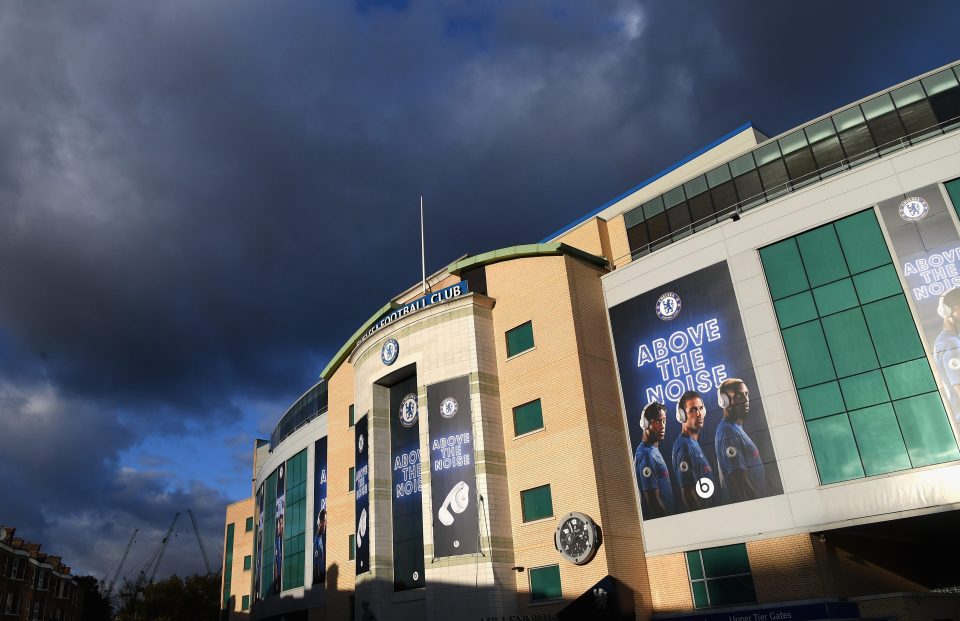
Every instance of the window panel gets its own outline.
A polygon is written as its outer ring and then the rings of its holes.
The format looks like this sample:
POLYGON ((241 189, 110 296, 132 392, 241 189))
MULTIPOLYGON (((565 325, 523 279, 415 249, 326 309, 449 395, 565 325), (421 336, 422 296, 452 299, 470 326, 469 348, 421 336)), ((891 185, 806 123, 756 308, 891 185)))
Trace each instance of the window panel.
POLYGON ((843 219, 835 223, 835 228, 851 274, 856 274, 891 262, 890 255, 875 215, 872 210, 867 210, 843 219))
POLYGON ((821 176, 825 176, 829 173, 838 172, 845 157, 839 138, 833 136, 812 144, 811 149, 821 176))
POLYGON ((949 90, 956 87, 958 83, 956 77, 950 69, 948 69, 923 79, 921 82, 928 96, 932 96, 939 93, 949 90))
POLYGON ((795 239, 789 239, 759 250, 771 297, 775 300, 810 289, 795 239))
POLYGON ((663 195, 664 205, 666 209, 668 209, 686 200, 682 186, 679 186, 667 192, 663 195))
POLYGON ((940 397, 939 393, 929 393, 893 402, 909 455, 914 467, 922 466, 960 459, 960 453, 940 397))
POLYGON ((356 545, 355 534, 350 534, 348 537, 348 561, 355 561, 356 545))
POLYGON ((355 405, 351 404, 348 409, 348 426, 352 428, 355 424, 355 405))
POLYGON ((707 590, 706 582, 702 581, 697 581, 691 583, 695 608, 705 608, 710 606, 707 590))
POLYGON ((752 576, 740 576, 706 582, 708 590, 711 606, 726 606, 730 605, 755 602, 756 598, 752 576))
POLYGON ((250 596, 248 595, 243 595, 241 601, 241 610, 244 611, 249 610, 250 604, 250 596))
POLYGON ((766 191, 766 198, 772 199, 785 193, 789 190, 788 184, 789 178, 786 167, 782 159, 778 159, 758 167, 762 183, 766 191))
POLYGON ((839 383, 842 391, 844 401, 848 410, 854 410, 890 401, 883 375, 879 369, 862 374, 841 379, 839 383))
POLYGON ((797 241, 810 286, 814 287, 846 277, 848 273, 843 253, 833 226, 829 225, 814 229, 797 237, 797 241))
POLYGON ((550 484, 522 491, 521 498, 523 521, 527 522, 552 516, 553 514, 551 490, 549 485, 550 484))
POLYGON ((639 223, 643 222, 645 218, 642 207, 637 207, 624 213, 624 226, 628 229, 639 223))
POLYGON ((722 213, 728 210, 738 203, 738 198, 734 184, 731 180, 710 189, 710 194, 714 204, 714 208, 717 213, 722 213))
POLYGON ((681 235, 677 234, 690 229, 691 219, 689 210, 686 202, 682 202, 667 210, 668 221, 670 229, 673 234, 673 238, 678 239, 681 235))
POLYGON ((883 298, 902 293, 902 289, 895 269, 892 264, 888 265, 855 275, 853 280, 856 291, 861 303, 869 303, 883 298))
POLYGON ((706 578, 713 578, 745 573, 750 573, 750 567, 745 545, 741 544, 733 545, 701 550, 704 570, 706 578))
POLYGON ((829 417, 808 421, 807 426, 818 469, 822 483, 826 484, 863 477, 864 473, 852 431, 846 414, 840 414, 829 417))
POLYGON ((734 181, 737 193, 741 201, 741 208, 745 210, 764 202, 763 188, 758 171, 751 170, 735 178, 734 181))
POLYGON ((716 221, 711 196, 709 192, 705 192, 687 200, 690 209, 692 221, 694 225, 694 230, 701 230, 705 228, 716 221))
POLYGON ((860 305, 851 279, 845 279, 813 289, 813 293, 820 316, 825 316, 860 305))
POLYGON ((866 475, 869 476, 907 469, 911 466, 893 408, 888 402, 872 407, 850 412, 850 418, 866 475))
POLYGON ((817 172, 818 167, 812 152, 809 147, 805 147, 788 155, 784 158, 789 177, 793 183, 795 189, 816 181, 819 179, 817 172))
POLYGON ((534 348, 534 338, 532 326, 532 322, 527 322, 506 332, 507 348, 507 355, 509 357, 530 349, 534 348))
POLYGON ((543 422, 541 401, 538 399, 529 403, 513 408, 515 433, 518 436, 544 427, 543 422))
POLYGON ((667 214, 662 212, 657 215, 647 220, 646 223, 653 247, 655 249, 665 244, 661 242, 669 243, 669 239, 670 229, 667 214))
POLYGON ((813 297, 809 291, 804 292, 785 298, 783 298, 774 303, 776 313, 780 327, 785 328, 812 320, 817 318, 817 309, 814 303, 813 297))
POLYGON ((562 589, 560 579, 560 574, 559 565, 551 565, 546 567, 532 568, 530 572, 531 599, 535 601, 542 600, 557 599, 562 597, 562 589))
POLYGON ((811 145, 822 140, 835 136, 836 132, 831 119, 827 118, 807 126, 804 130, 808 141, 811 145))
POLYGON ((863 310, 881 364, 885 366, 925 356, 922 345, 904 296, 900 295, 864 305, 863 310))
POLYGON ((926 357, 915 360, 884 368, 883 373, 890 393, 891 399, 896 400, 927 392, 933 392, 938 389, 926 357))
POLYGON ((243 561, 243 568, 245 571, 249 571, 251 569, 251 565, 252 557, 249 555, 245 555, 243 561))
POLYGON ((348 471, 348 491, 351 492, 355 491, 355 467, 350 467, 348 471))
POLYGON ((815 321, 809 323, 782 330, 782 336, 788 355, 794 380, 798 389, 818 384, 835 379, 835 374, 830 361, 829 351, 819 322, 815 321))
POLYGON ((726 164, 724 164, 706 173, 706 177, 709 188, 714 188, 730 180, 731 178, 731 174, 729 168, 726 164))
POLYGON ((756 165, 752 153, 748 153, 735 159, 729 163, 732 176, 736 177, 756 169, 756 165))
POLYGON ((643 204, 643 212, 646 220, 648 220, 652 217, 664 211, 664 204, 661 196, 659 196, 643 204))
POLYGON ((251 516, 252 517, 247 517, 245 521, 245 532, 249 532, 253 530, 253 517, 251 516))
POLYGON ((699 552, 699 550, 695 550, 686 552, 686 559, 687 561, 689 574, 692 579, 701 579, 705 578, 699 552))
POLYGON ((645 254, 648 250, 650 240, 645 223, 642 222, 628 229, 627 230, 628 241, 631 252, 635 253, 639 252, 645 254))
POLYGON ((701 175, 685 183, 683 187, 688 200, 693 197, 703 193, 709 190, 705 176, 701 175))
POLYGON ((823 330, 838 378, 853 375, 877 368, 879 364, 862 311, 857 308, 838 313, 822 319, 823 330))
POLYGON ((811 420, 847 411, 846 409, 838 382, 833 381, 803 389, 797 391, 799 397, 803 414, 805 420, 811 420))

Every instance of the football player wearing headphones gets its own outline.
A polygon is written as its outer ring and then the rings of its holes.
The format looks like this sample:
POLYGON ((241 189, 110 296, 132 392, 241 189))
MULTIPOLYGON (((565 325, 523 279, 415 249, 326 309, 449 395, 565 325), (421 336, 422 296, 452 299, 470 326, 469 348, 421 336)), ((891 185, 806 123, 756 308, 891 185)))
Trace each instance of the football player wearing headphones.
POLYGON ((943 320, 942 330, 934 342, 934 358, 936 362, 938 374, 941 380, 945 384, 954 416, 960 418, 960 288, 954 288, 943 295, 940 299, 938 305, 938 313, 943 320))
POLYGON ((749 414, 749 391, 742 379, 728 378, 721 383, 717 391, 718 403, 723 409, 723 418, 718 424, 715 437, 715 447, 718 461, 720 484, 725 496, 726 501, 732 503, 761 497, 764 493, 765 481, 764 467, 756 446, 744 430, 742 424, 749 414))
POLYGON ((686 391, 677 402, 676 417, 682 426, 680 434, 674 443, 672 457, 675 478, 680 489, 680 504, 687 512, 710 507, 709 498, 702 498, 697 492, 697 485, 704 485, 703 479, 713 480, 712 470, 698 442, 699 434, 705 423, 706 410, 701 395, 694 391, 686 391))
POLYGON ((635 452, 634 465, 641 497, 641 506, 644 520, 672 514, 674 510, 673 495, 668 468, 659 450, 659 442, 664 438, 666 425, 666 407, 658 402, 652 402, 645 407, 640 419, 643 437, 635 452))

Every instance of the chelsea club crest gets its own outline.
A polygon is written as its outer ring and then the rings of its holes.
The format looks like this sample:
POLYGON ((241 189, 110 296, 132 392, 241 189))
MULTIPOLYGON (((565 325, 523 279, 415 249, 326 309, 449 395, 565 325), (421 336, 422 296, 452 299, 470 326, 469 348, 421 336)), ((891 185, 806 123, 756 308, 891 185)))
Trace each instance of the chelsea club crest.
POLYGON ((657 299, 656 306, 656 314, 661 320, 668 321, 673 319, 679 314, 681 307, 681 301, 679 296, 673 292, 666 292, 657 299))
POLYGON ((458 412, 458 402, 452 397, 447 397, 441 402, 440 411, 441 416, 448 419, 453 417, 458 412))
POLYGON ((929 204, 921 197, 908 197, 899 204, 899 214, 902 219, 909 222, 915 222, 924 218, 929 213, 929 204))
POLYGON ((396 339, 390 338, 383 345, 381 351, 381 359, 384 365, 392 365, 397 359, 399 352, 399 345, 396 339))
POLYGON ((405 395, 400 404, 399 411, 399 418, 400 422, 403 426, 408 428, 413 426, 417 422, 418 414, 417 396, 412 393, 405 395))

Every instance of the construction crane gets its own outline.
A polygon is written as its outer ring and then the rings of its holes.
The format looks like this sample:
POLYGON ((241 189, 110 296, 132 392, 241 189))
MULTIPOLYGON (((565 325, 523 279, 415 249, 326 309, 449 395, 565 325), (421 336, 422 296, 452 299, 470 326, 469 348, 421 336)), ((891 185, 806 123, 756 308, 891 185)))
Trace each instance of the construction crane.
POLYGON ((193 527, 203 558, 206 569, 208 575, 212 575, 214 573, 211 567, 207 551, 202 538, 196 518, 191 509, 188 509, 188 513, 190 517, 193 527))
POLYGON ((135 584, 135 593, 145 586, 152 584, 169 541, 172 533, 181 514, 178 511, 174 516, 166 533, 158 549, 150 558, 141 570, 135 584), (146 579, 149 574, 149 580, 146 579))
POLYGON ((135 528, 131 535, 115 572, 104 592, 104 597, 109 599, 113 591, 117 579, 127 558, 136 536, 139 530, 135 528))

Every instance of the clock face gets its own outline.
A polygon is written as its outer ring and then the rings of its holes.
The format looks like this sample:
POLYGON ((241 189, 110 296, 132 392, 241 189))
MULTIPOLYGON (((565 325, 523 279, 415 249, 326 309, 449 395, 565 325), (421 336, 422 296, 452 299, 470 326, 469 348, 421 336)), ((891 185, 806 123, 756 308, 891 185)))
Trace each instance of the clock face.
POLYGON ((562 556, 569 561, 579 565, 589 562, 594 555, 599 544, 596 525, 588 516, 578 512, 572 512, 562 519, 555 534, 555 543, 562 556))

